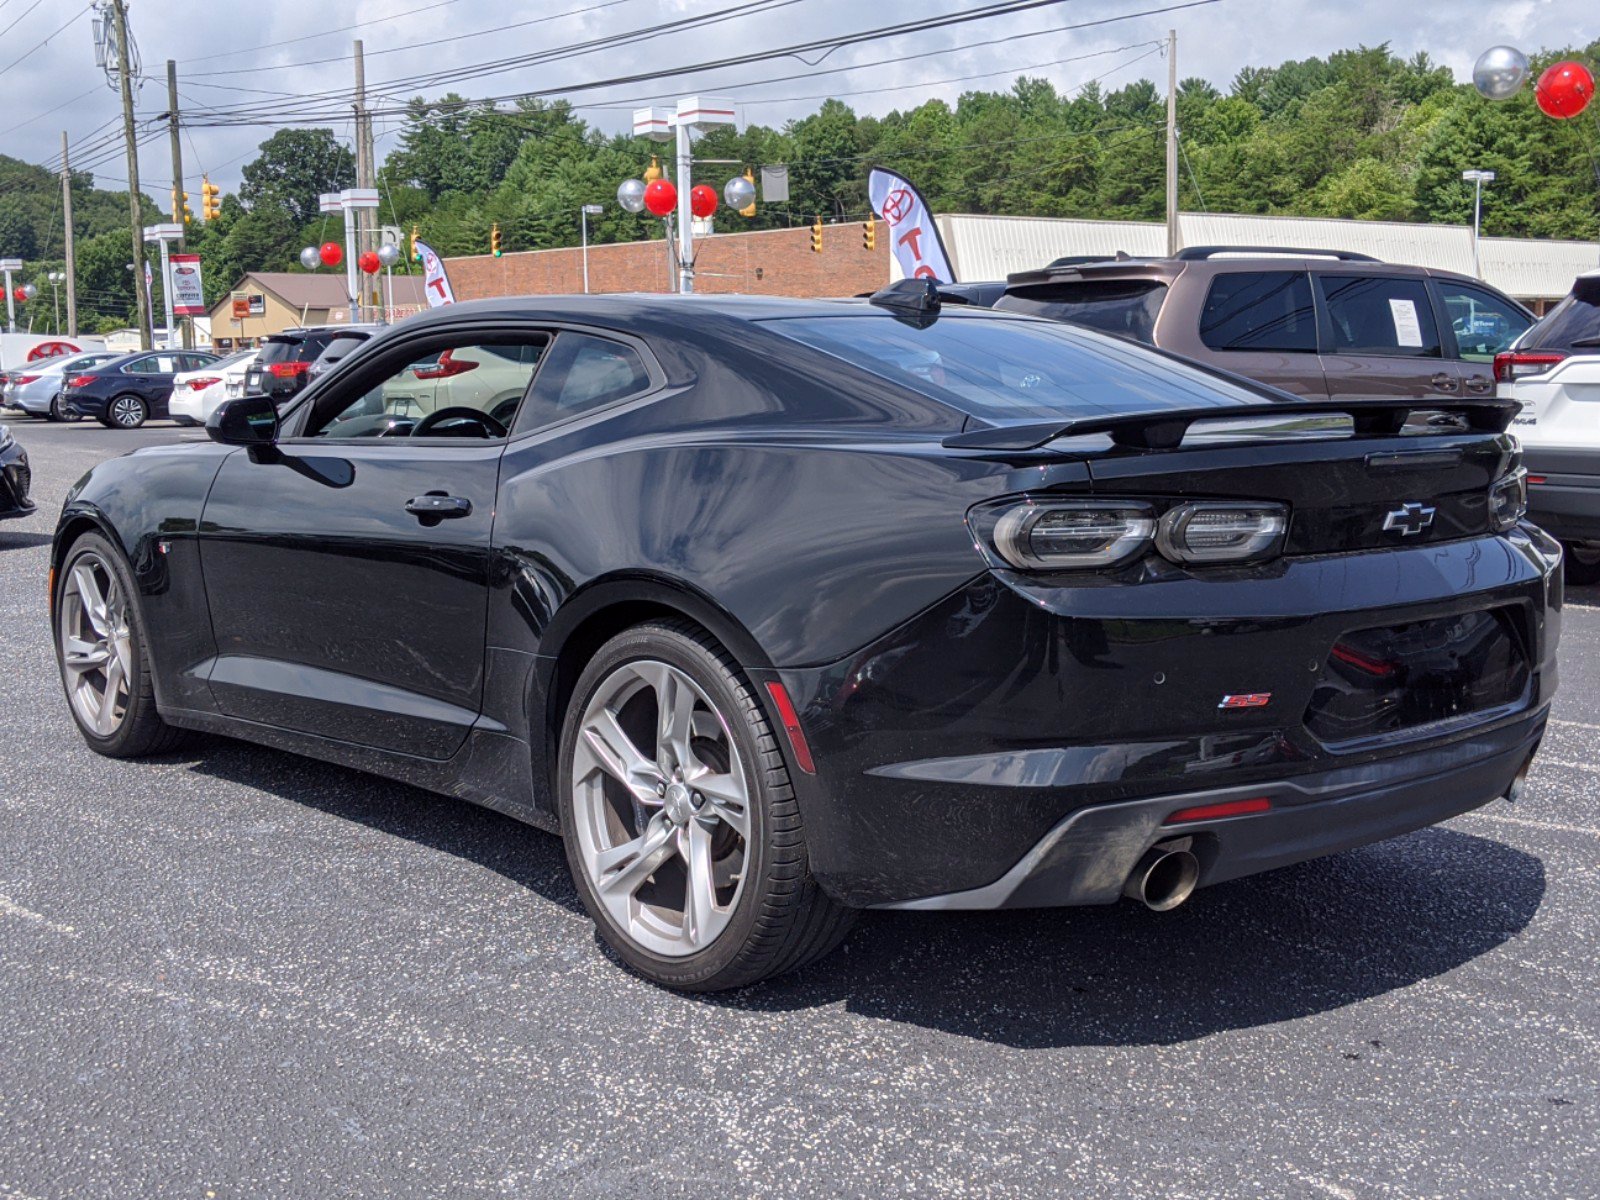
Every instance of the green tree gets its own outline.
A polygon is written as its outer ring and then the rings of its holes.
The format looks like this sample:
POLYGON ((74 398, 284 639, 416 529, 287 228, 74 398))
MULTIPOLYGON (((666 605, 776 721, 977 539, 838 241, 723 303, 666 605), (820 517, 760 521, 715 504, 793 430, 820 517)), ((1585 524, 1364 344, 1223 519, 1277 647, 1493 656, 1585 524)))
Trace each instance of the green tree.
POLYGON ((319 214, 319 195, 355 186, 355 161, 352 151, 340 143, 329 129, 281 129, 260 145, 261 154, 243 168, 239 197, 251 210, 275 207, 283 209, 294 224, 306 224, 319 214))

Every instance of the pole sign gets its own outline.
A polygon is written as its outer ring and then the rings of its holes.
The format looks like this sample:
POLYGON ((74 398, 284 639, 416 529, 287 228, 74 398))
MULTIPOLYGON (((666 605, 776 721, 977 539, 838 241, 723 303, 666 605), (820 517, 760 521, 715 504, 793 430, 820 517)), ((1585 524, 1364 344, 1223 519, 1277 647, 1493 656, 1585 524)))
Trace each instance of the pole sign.
POLYGON ((204 300, 200 256, 196 254, 171 254, 170 262, 173 309, 176 316, 203 316, 209 311, 204 300))
POLYGON ((455 303, 455 297, 442 261, 431 248, 419 240, 415 244, 422 261, 425 273, 424 290, 430 307, 435 308, 455 303))
POLYGON ((905 276, 912 278, 925 278, 954 283, 955 277, 935 222, 923 197, 911 183, 898 174, 876 166, 869 175, 869 198, 873 209, 890 226, 892 251, 905 276))

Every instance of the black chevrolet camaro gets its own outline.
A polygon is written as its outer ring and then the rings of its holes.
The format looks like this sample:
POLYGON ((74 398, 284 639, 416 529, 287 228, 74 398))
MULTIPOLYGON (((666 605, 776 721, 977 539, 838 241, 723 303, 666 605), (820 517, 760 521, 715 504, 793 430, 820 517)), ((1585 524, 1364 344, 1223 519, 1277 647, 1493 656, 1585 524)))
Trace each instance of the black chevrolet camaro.
POLYGON ((1205 886, 1417 829, 1518 791, 1552 701, 1561 600, 1560 547, 1521 520, 1526 489, 1507 425, 1516 406, 1491 399, 1303 402, 1130 343, 1053 322, 947 305, 910 283, 862 303, 695 297, 543 297, 460 304, 406 322, 364 344, 279 413, 265 397, 225 403, 208 423, 211 441, 149 449, 99 465, 70 492, 56 535, 50 603, 69 708, 92 749, 119 758, 166 751, 186 729, 221 732, 379 773, 499 809, 564 836, 575 885, 606 941, 649 979, 694 990, 742 985, 818 958, 840 942, 856 909, 1099 905, 1129 895, 1164 910, 1205 886))

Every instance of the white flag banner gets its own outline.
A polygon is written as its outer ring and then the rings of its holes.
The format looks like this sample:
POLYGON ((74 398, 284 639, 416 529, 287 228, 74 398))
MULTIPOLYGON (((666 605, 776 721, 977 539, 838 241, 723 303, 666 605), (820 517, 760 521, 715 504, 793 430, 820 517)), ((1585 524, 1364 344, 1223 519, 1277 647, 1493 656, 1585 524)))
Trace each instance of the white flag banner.
POLYGON ((170 259, 170 271, 174 314, 180 316, 204 316, 208 311, 204 298, 200 256, 196 254, 171 254, 170 259))
POLYGON ((880 167, 874 167, 869 176, 869 197, 873 210, 890 226, 892 251, 905 276, 912 278, 927 278, 943 282, 955 282, 954 274, 933 217, 924 199, 914 186, 900 175, 880 167))
POLYGON ((429 246, 419 240, 416 244, 417 251, 421 258, 425 273, 424 290, 430 307, 439 307, 454 303, 455 299, 448 277, 441 259, 429 246))

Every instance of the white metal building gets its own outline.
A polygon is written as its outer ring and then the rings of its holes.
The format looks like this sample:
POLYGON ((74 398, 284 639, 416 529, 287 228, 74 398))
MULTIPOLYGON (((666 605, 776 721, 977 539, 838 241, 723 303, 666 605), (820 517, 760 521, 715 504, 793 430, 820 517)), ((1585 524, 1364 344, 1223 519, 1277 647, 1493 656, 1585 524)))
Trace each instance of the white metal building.
MULTIPOLYGON (((1255 215, 1180 213, 1182 245, 1274 246, 1354 251, 1386 261, 1445 269, 1473 275, 1472 230, 1468 226, 1255 215)), ((997 216, 941 215, 936 218, 958 278, 965 281, 998 280, 1013 272, 1037 269, 1062 256, 1125 253, 1139 257, 1165 254, 1166 225, 1155 223, 997 216)), ((1480 261, 1484 280, 1538 310, 1566 295, 1576 275, 1600 265, 1600 243, 1484 237, 1480 241, 1480 261)))

